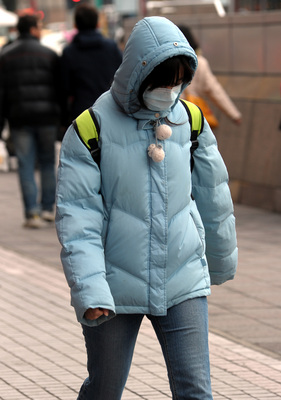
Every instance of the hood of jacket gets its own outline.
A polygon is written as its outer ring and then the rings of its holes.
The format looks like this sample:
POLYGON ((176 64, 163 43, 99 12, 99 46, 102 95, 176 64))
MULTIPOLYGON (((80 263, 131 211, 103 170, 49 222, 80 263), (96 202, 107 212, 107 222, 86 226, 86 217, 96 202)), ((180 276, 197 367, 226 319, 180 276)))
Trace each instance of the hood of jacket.
MULTIPOLYGON (((195 74, 197 66, 197 56, 185 37, 175 24, 166 18, 154 16, 141 19, 135 26, 127 42, 123 57, 123 61, 116 73, 114 79, 111 89, 112 96, 125 113, 139 119, 155 119, 155 112, 150 110, 142 109, 138 99, 138 93, 140 86, 143 81, 152 71, 155 67, 167 59, 179 55, 185 55, 190 58, 190 64, 195 74)), ((171 110, 169 109, 156 114, 158 118, 167 116, 171 110)), ((182 85, 182 90, 187 86, 182 85)))

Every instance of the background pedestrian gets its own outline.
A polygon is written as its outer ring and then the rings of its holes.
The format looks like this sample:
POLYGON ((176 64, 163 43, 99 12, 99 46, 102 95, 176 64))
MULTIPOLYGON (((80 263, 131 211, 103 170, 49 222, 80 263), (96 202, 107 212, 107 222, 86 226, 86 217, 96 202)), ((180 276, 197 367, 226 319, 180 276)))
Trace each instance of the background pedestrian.
POLYGON ((2 130, 6 119, 9 123, 10 133, 15 153, 18 160, 18 172, 24 208, 25 222, 24 226, 28 228, 38 228, 43 226, 42 220, 53 221, 56 183, 55 168, 55 143, 60 122, 59 89, 60 76, 59 65, 59 59, 55 52, 40 44, 41 27, 42 23, 36 15, 24 15, 19 18, 17 26, 19 37, 12 43, 4 48, 0 55, 0 130, 2 130), (41 183, 40 194, 35 177, 35 166, 39 169, 41 183))
POLYGON ((193 35, 189 27, 180 24, 179 27, 192 47, 195 51, 198 59, 198 66, 194 77, 190 85, 184 90, 182 97, 198 105, 201 109, 211 128, 213 129, 217 127, 219 123, 217 119, 208 104, 209 101, 218 108, 233 122, 239 125, 241 123, 242 115, 230 98, 211 70, 208 60, 203 56, 198 42, 193 35))
POLYGON ((98 25, 99 15, 97 9, 88 3, 83 3, 76 7, 74 14, 74 22, 78 32, 73 38, 71 43, 64 48, 61 58, 62 77, 63 89, 65 104, 63 120, 63 124, 65 128, 83 111, 92 105, 101 94, 108 90, 112 82, 114 74, 122 60, 122 54, 115 41, 104 37, 98 29, 98 25))

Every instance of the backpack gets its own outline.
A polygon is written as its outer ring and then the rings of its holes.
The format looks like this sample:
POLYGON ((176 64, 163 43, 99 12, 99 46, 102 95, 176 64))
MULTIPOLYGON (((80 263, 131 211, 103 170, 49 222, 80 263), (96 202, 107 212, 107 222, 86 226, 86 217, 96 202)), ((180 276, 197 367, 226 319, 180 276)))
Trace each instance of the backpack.
MULTIPOLYGON (((90 108, 81 113, 72 123, 75 130, 84 145, 87 147, 91 154, 93 159, 99 167, 100 163, 100 149, 98 143, 100 128, 99 124, 96 118, 92 108, 90 108)), ((198 146, 198 137, 203 130, 204 124, 204 119, 203 114, 200 108, 194 104, 185 100, 180 99, 188 115, 189 121, 191 128, 191 146, 190 150, 191 154, 191 172, 194 164, 193 153, 197 148, 198 146)))

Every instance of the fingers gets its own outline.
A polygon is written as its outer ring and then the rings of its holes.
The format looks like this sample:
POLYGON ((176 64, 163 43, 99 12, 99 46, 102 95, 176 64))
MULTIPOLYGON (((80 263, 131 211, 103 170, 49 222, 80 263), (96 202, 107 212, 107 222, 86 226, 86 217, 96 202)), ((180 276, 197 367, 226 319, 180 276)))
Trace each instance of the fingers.
POLYGON ((101 309, 103 310, 103 314, 106 316, 110 315, 109 314, 109 310, 105 309, 101 309))
POLYGON ((233 120, 233 122, 237 125, 241 125, 242 121, 242 118, 237 119, 233 120))
POLYGON ((95 320, 101 316, 103 315, 108 316, 109 314, 109 310, 101 308, 96 308, 94 309, 90 308, 85 312, 84 317, 87 319, 91 320, 95 320))

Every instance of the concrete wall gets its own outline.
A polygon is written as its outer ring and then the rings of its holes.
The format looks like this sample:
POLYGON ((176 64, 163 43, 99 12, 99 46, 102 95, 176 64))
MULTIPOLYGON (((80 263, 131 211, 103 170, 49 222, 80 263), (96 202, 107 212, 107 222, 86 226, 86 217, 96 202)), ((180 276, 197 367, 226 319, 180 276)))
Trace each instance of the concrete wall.
MULTIPOLYGON (((177 24, 184 24, 189 25, 200 43, 204 54, 209 61, 213 71, 243 115, 243 121, 240 127, 235 126, 216 108, 212 107, 221 124, 215 131, 220 151, 228 168, 230 179, 230 185, 234 202, 262 208, 281 213, 281 131, 279 127, 281 120, 281 99, 280 95, 281 73, 281 12, 266 12, 264 13, 232 14, 222 18, 212 15, 197 15, 166 16, 177 24)), ((136 20, 127 20, 126 25, 126 32, 130 32, 136 20)))

